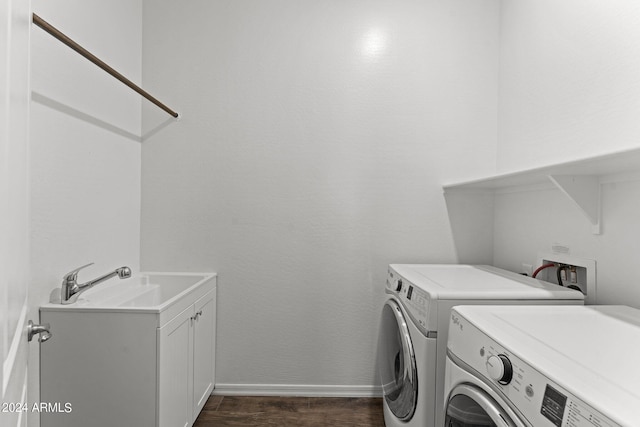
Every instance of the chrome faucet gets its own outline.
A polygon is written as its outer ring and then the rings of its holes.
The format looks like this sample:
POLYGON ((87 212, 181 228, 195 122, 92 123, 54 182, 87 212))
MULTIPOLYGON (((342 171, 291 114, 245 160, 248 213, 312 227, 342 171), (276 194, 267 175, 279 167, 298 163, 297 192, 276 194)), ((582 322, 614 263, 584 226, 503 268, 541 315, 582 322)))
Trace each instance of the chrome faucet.
POLYGON ((96 285, 116 276, 122 279, 131 277, 131 268, 124 266, 95 279, 82 284, 77 283, 77 275, 80 270, 89 266, 93 265, 93 263, 89 263, 89 264, 79 267, 65 275, 62 282, 61 295, 61 304, 70 304, 75 303, 80 294, 96 285))

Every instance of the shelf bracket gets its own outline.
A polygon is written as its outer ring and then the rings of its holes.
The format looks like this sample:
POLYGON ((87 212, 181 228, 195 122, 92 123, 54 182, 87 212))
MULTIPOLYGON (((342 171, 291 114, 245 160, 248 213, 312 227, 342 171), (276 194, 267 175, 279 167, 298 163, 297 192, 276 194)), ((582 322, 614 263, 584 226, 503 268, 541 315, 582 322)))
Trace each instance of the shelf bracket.
POLYGON ((599 176, 595 175, 547 175, 553 184, 571 200, 574 202, 591 223, 593 234, 601 234, 601 188, 599 176))

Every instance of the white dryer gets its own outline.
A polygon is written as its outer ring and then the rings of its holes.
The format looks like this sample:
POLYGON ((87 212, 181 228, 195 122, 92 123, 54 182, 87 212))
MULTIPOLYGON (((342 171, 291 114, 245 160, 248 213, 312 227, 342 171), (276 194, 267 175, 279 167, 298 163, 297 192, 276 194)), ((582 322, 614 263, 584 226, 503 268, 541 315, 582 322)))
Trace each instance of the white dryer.
POLYGON ((450 311, 453 306, 464 304, 583 304, 584 297, 581 292, 488 266, 454 265, 396 265, 389 265, 386 287, 388 298, 382 309, 378 350, 378 367, 384 395, 384 418, 387 427, 428 427, 441 426, 444 421, 444 371, 450 311))
POLYGON ((640 310, 624 306, 523 307, 487 306, 465 306, 452 309, 446 367, 445 394, 446 421, 440 426, 571 427, 625 427, 640 426, 640 371, 637 366, 640 359, 640 310))

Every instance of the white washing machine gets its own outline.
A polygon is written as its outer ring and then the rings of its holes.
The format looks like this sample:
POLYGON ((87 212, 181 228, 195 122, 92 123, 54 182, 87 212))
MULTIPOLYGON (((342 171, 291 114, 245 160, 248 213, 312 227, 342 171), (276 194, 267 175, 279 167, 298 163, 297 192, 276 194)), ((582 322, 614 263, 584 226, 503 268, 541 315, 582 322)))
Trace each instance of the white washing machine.
POLYGON ((444 421, 444 369, 446 357, 447 333, 451 307, 463 304, 583 304, 584 297, 581 292, 488 266, 452 265, 397 265, 389 265, 386 287, 388 298, 382 310, 378 348, 378 365, 384 396, 384 418, 387 427, 428 427, 441 426, 444 421))
POLYGON ((578 427, 625 427, 640 426, 640 310, 624 306, 520 307, 490 306, 465 306, 452 309, 446 367, 445 393, 446 399, 446 421, 440 426, 578 427))

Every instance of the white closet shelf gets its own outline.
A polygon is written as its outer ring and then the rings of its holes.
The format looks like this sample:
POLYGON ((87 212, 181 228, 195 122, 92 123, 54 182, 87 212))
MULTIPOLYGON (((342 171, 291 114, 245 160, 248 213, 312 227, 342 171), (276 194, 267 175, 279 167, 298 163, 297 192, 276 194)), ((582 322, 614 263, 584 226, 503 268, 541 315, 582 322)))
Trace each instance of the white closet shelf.
POLYGON ((443 185, 443 190, 468 189, 502 189, 511 187, 526 186, 548 182, 550 175, 584 175, 605 176, 640 171, 640 147, 628 150, 620 151, 566 162, 498 174, 460 182, 455 182, 443 185))
POLYGON ((576 205, 591 223, 593 234, 601 234, 601 204, 600 197, 601 183, 608 177, 636 172, 640 172, 640 148, 626 150, 550 165, 489 176, 462 182, 447 184, 443 186, 444 192, 460 191, 491 191, 538 185, 551 182, 576 205))

